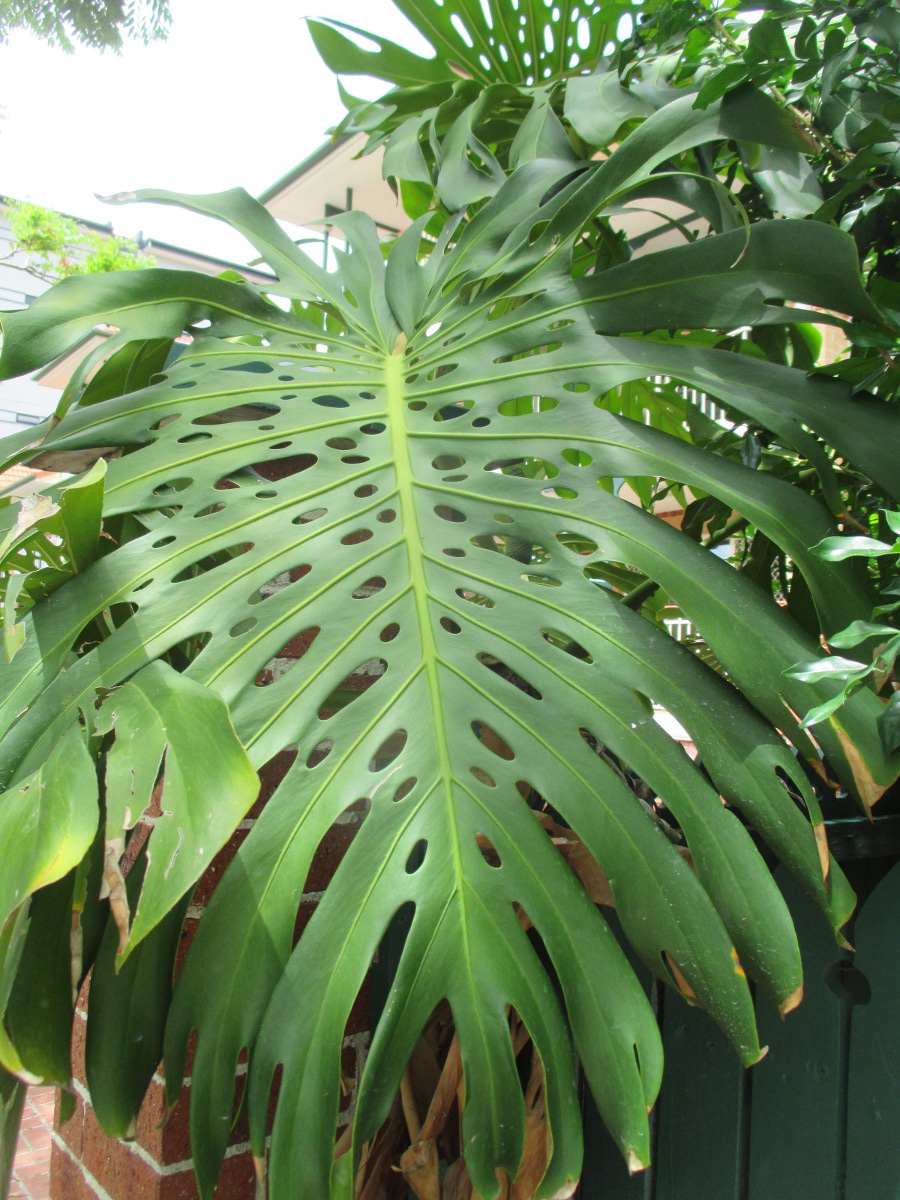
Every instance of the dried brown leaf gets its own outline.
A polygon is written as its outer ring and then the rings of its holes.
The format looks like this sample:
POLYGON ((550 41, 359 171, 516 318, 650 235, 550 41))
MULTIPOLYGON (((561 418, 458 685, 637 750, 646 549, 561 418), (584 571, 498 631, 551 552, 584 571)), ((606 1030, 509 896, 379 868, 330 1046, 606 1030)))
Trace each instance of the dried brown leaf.
POLYGON ((871 816, 871 808, 880 798, 886 790, 887 785, 878 783, 874 778, 857 747, 841 727, 837 720, 832 719, 839 739, 852 772, 857 789, 867 814, 871 816))
POLYGON ((537 813, 537 817, 568 864, 581 882, 589 898, 596 904, 615 908, 614 897, 607 877, 597 862, 574 832, 554 822, 547 813, 537 813))
POLYGON ((462 1064, 458 1037, 454 1035, 444 1065, 438 1085, 434 1093, 419 1135, 423 1140, 436 1138, 444 1129, 462 1078, 462 1064))
POLYGON ((124 851, 124 838, 116 838, 106 842, 100 900, 108 897, 112 917, 118 930, 119 937, 117 954, 122 954, 127 946, 130 924, 130 912, 123 875, 120 866, 120 860, 124 851))
POLYGON ((460 1156, 450 1166, 445 1176, 443 1194, 443 1200, 473 1200, 473 1186, 467 1171, 464 1159, 460 1156))

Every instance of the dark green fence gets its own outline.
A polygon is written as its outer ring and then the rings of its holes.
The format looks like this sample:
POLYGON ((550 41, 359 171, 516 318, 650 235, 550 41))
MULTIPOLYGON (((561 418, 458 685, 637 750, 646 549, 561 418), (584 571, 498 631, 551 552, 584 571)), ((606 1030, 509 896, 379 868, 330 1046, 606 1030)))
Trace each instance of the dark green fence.
POLYGON ((829 838, 862 901, 849 931, 856 953, 841 952, 810 902, 777 871, 795 919, 803 955, 806 990, 804 1003, 783 1021, 768 1006, 760 1004, 760 1041, 770 1047, 765 1060, 746 1072, 709 1018, 657 984, 647 984, 659 1016, 666 1054, 663 1088, 654 1115, 654 1166, 630 1179, 587 1094, 584 1099, 586 1162, 577 1200, 900 1200, 900 862, 900 818, 888 817, 874 823, 846 821, 832 823, 829 838))

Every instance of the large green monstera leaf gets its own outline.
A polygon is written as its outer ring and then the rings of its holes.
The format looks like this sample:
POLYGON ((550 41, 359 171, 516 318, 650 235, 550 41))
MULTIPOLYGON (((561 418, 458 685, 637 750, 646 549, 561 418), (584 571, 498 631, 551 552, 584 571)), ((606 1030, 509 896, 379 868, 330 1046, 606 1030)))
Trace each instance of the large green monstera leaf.
MULTIPOLYGON (((719 399, 815 468, 829 496, 835 454, 889 489, 897 482, 890 424, 882 407, 832 381, 733 354, 635 335, 662 327, 721 327, 792 319, 787 299, 870 317, 849 239, 825 226, 803 226, 803 256, 790 221, 725 235, 573 282, 571 247, 585 221, 638 167, 638 151, 558 185, 558 163, 536 162, 519 170, 462 230, 429 248, 414 226, 384 255, 367 217, 343 217, 348 248, 333 275, 318 270, 243 192, 183 200, 191 208, 232 221, 273 265, 284 307, 248 285, 161 270, 67 281, 5 324, 4 368, 14 374, 60 355, 100 322, 116 328, 114 352, 66 414, 16 457, 63 466, 107 458, 102 553, 19 619, 25 636, 5 670, 3 766, 11 783, 39 769, 80 712, 160 658, 226 703, 236 732, 257 769, 288 748, 297 756, 215 891, 178 980, 166 1030, 166 1079, 174 1099, 195 1029, 191 1095, 194 1157, 203 1193, 209 1196, 228 1141, 239 1056, 249 1047, 248 1109, 256 1154, 265 1154, 270 1086, 280 1066, 280 1089, 269 1154, 272 1197, 328 1196, 339 1101, 341 1040, 348 1014, 386 930, 401 907, 413 910, 393 989, 372 1041, 354 1119, 357 1145, 384 1121, 417 1036, 441 1000, 451 1004, 465 1071, 464 1157, 479 1195, 497 1196, 499 1170, 516 1175, 524 1141, 524 1102, 508 1028, 511 1007, 528 1029, 543 1066, 553 1150, 538 1195, 566 1194, 581 1167, 572 1041, 603 1117, 633 1169, 649 1162, 648 1111, 660 1086, 661 1052, 654 1016, 621 948, 534 813, 547 805, 576 834, 607 876, 621 926, 639 958, 713 1014, 747 1064, 760 1057, 748 978, 782 1011, 795 1004, 803 981, 788 912, 746 827, 769 844, 838 930, 853 899, 823 847, 816 800, 795 755, 818 756, 798 722, 837 685, 793 681, 783 671, 821 653, 817 640, 765 591, 700 544, 614 493, 614 479, 663 476, 719 498, 782 546, 806 581, 822 629, 833 632, 870 609, 865 578, 853 562, 827 563, 808 552, 835 524, 825 504, 786 482, 604 408, 603 398, 629 382, 666 375, 719 399), (722 669, 713 670, 601 581, 611 563, 663 589, 702 633, 722 669), (299 944, 292 943, 300 895, 319 842, 351 805, 367 814, 299 944), (186 332, 194 339, 158 375, 138 370, 134 342, 186 332), (680 847, 626 782, 626 770, 646 783, 683 835, 680 847), (654 719, 654 704, 674 713, 699 749, 702 771, 654 719), (522 929, 523 912, 541 937, 545 959, 522 929), (265 671, 293 643, 290 670, 265 671), (81 640, 100 613, 106 636, 81 640)), ((893 775, 874 730, 879 701, 862 692, 816 731, 846 789, 869 804, 893 775)))

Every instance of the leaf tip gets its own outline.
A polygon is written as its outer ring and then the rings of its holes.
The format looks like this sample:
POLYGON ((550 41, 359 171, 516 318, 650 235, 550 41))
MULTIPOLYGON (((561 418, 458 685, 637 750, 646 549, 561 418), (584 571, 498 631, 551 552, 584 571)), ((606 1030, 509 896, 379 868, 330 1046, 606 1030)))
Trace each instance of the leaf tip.
POLYGON ((626 1156, 626 1164, 630 1175, 633 1175, 641 1171, 645 1170, 648 1164, 643 1162, 634 1149, 628 1149, 626 1156))
POLYGON ((779 1006, 779 1014, 782 1018, 799 1006, 804 996, 804 989, 802 984, 792 992, 791 992, 779 1006))
POLYGON ((137 199, 137 194, 133 191, 125 191, 106 195, 95 193, 95 198, 104 203, 115 204, 132 202, 137 199))

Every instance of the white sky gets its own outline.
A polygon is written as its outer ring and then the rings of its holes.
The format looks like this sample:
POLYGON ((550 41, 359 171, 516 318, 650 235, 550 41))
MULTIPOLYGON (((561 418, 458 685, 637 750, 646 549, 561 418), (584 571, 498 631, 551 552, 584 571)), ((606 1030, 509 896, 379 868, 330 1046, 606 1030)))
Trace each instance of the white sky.
MULTIPOLYGON (((218 224, 170 208, 150 205, 105 206, 93 196, 154 186, 182 192, 212 192, 239 185, 256 195, 323 143, 327 129, 344 115, 334 78, 314 49, 302 17, 324 15, 369 29, 426 54, 429 48, 388 0, 170 0, 172 24, 168 41, 147 46, 128 42, 120 55, 80 48, 68 55, 25 33, 14 33, 0 51, 0 194, 35 201, 86 219, 113 223, 118 232, 132 235, 140 230, 150 237, 240 261, 250 258, 244 241, 218 224)), ((350 76, 344 81, 353 94, 376 96, 387 86, 350 76)))

